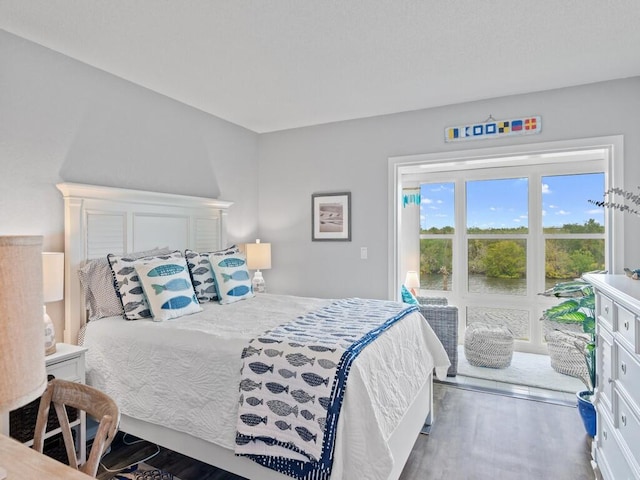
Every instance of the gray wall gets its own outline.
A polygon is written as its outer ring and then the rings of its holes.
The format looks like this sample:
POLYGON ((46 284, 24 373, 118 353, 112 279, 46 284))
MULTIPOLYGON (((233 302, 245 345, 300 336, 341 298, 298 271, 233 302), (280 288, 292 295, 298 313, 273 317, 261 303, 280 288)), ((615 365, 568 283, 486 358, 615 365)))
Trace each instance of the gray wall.
MULTIPOLYGON (((272 269, 264 273, 268 289, 273 292, 326 297, 353 296, 386 298, 388 290, 388 186, 387 169, 389 156, 440 152, 623 134, 624 138, 625 188, 634 190, 640 182, 640 77, 627 79, 404 113, 265 134, 260 136, 259 209, 259 229, 262 240, 272 242, 272 269), (324 191, 352 191, 352 242, 311 242, 311 193, 324 191), (444 127, 485 120, 490 114, 498 119, 529 115, 542 115, 543 129, 540 135, 458 143, 444 143, 444 127), (361 261, 359 249, 368 246, 369 258, 361 261)), ((640 250, 637 246, 640 235, 640 218, 625 216, 625 263, 632 268, 640 267, 640 250)))
MULTIPOLYGON (((640 78, 635 78, 451 106, 258 135, 0 30, 0 234, 44 234, 46 250, 63 250, 63 202, 54 184, 67 181, 213 197, 235 202, 229 217, 230 241, 248 241, 258 236, 272 243, 273 269, 263 272, 270 292, 330 297, 351 296, 386 298, 388 277, 387 157, 621 134, 625 135, 625 187, 633 190, 640 182, 640 78), (352 242, 311 242, 311 196, 312 192, 352 191, 352 242), (543 129, 541 135, 452 144, 443 143, 444 127, 488 118, 489 113, 498 119, 531 114, 542 115, 543 129), (361 246, 367 246, 370 258, 360 261, 361 246)), ((636 246, 640 233, 640 220, 627 217, 624 232, 628 267, 640 267, 640 252, 636 246)), ((61 321, 62 309, 50 311, 54 321, 61 321)))
MULTIPOLYGON (((219 198, 236 203, 230 208, 228 221, 230 242, 246 241, 255 237, 257 229, 258 159, 258 134, 227 122, 0 30, 0 235, 34 234, 44 235, 44 250, 59 251, 64 250, 64 223, 63 200, 54 184, 64 181, 219 198)), ((62 334, 63 304, 49 306, 49 313, 56 324, 58 337, 62 334)))

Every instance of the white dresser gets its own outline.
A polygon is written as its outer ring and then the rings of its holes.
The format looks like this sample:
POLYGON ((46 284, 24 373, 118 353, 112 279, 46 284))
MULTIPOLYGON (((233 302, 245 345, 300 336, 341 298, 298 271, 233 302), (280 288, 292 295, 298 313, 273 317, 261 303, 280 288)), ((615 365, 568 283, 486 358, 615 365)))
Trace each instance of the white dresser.
POLYGON ((589 274, 584 276, 596 289, 597 379, 595 402, 597 413, 597 432, 593 447, 593 454, 597 472, 606 480, 640 480, 640 281, 631 279, 625 275, 589 274))

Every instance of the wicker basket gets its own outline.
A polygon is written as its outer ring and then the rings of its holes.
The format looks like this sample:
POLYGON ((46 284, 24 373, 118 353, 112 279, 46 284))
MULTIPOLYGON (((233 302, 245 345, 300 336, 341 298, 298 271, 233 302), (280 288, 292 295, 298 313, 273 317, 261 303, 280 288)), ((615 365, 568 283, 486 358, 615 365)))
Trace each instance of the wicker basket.
POLYGON ((469 363, 474 366, 496 368, 504 368, 510 366, 513 354, 514 342, 513 334, 507 327, 491 325, 477 322, 468 326, 465 334, 464 349, 465 355, 469 363))
MULTIPOLYGON (((69 465, 66 448, 63 437, 61 433, 58 434, 44 440, 43 451, 44 454, 62 463, 69 465)), ((71 432, 75 444, 76 438, 76 431, 72 428, 71 432)))
MULTIPOLYGON (((33 439, 36 421, 40 402, 40 397, 23 406, 10 412, 9 417, 9 436, 23 443, 33 439)), ((46 432, 59 428, 59 424, 56 413, 54 408, 50 408, 46 432)), ((67 413, 70 423, 78 419, 78 410, 67 406, 67 413)), ((49 381, 54 378, 51 374, 48 378, 49 381)))
POLYGON ((589 378, 588 370, 585 358, 581 351, 580 345, 587 342, 588 338, 583 335, 571 332, 567 332, 558 330, 549 331, 545 336, 549 352, 552 369, 563 374, 579 378, 584 381, 589 378))

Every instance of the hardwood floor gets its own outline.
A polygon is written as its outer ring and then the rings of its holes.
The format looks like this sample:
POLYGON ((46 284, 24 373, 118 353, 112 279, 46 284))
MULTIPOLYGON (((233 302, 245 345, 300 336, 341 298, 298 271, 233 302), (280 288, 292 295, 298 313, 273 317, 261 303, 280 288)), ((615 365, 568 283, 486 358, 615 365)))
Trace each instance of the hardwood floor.
MULTIPOLYGON (((585 433, 576 408, 554 404, 468 390, 436 383, 434 389, 436 420, 429 435, 419 436, 399 480, 481 480, 488 479, 511 480, 543 479, 564 480, 586 480, 595 478, 590 465, 590 439, 585 433)), ((160 454, 146 462, 172 473, 182 480, 242 480, 237 476, 165 449, 161 449, 160 454)), ((116 468, 145 458, 155 451, 156 447, 148 444, 124 445, 117 439, 111 453, 103 460, 106 465, 116 468)), ((113 474, 102 471, 97 478, 104 480, 111 478, 113 474)))

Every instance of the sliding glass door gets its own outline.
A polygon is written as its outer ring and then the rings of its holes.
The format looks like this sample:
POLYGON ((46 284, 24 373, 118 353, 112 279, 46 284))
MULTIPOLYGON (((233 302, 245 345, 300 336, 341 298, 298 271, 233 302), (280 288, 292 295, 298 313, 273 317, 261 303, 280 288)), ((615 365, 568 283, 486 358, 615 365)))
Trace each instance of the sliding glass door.
POLYGON ((562 161, 538 163, 533 162, 489 167, 434 171, 419 176, 421 198, 420 215, 420 272, 421 294, 428 296, 447 296, 461 311, 461 336, 469 323, 478 322, 507 325, 517 338, 516 348, 525 351, 546 352, 540 318, 543 310, 549 306, 549 299, 538 294, 554 283, 579 276, 584 272, 605 268, 606 236, 603 210, 589 203, 588 199, 599 199, 605 189, 605 176, 603 162, 596 159, 568 162, 562 157, 562 161))

